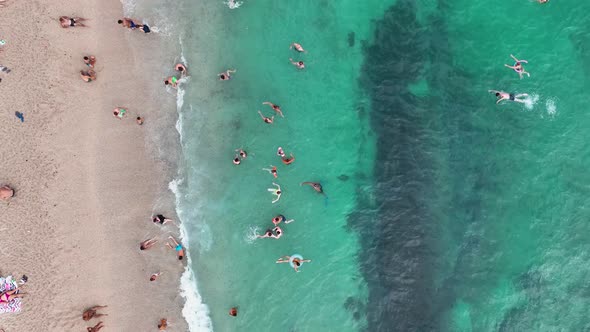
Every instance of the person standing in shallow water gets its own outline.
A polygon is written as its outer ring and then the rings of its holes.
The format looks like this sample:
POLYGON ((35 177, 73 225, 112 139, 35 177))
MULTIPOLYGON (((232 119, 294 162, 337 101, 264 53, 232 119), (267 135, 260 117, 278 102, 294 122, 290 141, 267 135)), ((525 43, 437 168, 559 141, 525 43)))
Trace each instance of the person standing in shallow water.
POLYGON ((237 308, 238 307, 232 307, 229 312, 229 315, 233 317, 236 317, 238 313, 237 308))

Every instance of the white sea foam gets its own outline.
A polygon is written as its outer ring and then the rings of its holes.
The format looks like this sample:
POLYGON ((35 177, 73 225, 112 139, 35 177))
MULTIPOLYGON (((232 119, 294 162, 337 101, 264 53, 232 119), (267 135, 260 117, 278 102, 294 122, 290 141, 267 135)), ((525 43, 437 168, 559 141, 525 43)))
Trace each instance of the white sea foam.
POLYGON ((259 232, 259 227, 257 226, 250 226, 247 230, 244 238, 245 242, 246 242, 250 244, 257 240, 257 236, 259 232))
POLYGON ((231 9, 236 9, 240 7, 243 3, 243 1, 228 0, 227 2, 223 2, 231 9))
MULTIPOLYGON (((187 322, 191 332, 206 332, 213 331, 212 322, 209 316, 209 308, 202 300, 197 288, 197 282, 193 270, 191 269, 192 263, 190 252, 190 243, 187 231, 182 220, 179 227, 180 231, 180 239, 183 245, 186 249, 187 264, 183 275, 181 276, 180 291, 181 296, 186 300, 182 312, 183 316, 187 322)), ((169 184, 169 188, 175 195, 176 199, 177 213, 180 220, 183 213, 179 206, 180 200, 179 186, 183 183, 182 179, 174 179, 169 184)))
POLYGON ((557 111, 555 100, 550 98, 546 102, 546 107, 547 113, 550 117, 554 117, 556 115, 557 111))
POLYGON ((525 100, 524 104, 525 106, 528 110, 532 110, 533 109, 535 104, 538 102, 539 98, 540 97, 536 94, 532 94, 534 95, 529 95, 525 100))

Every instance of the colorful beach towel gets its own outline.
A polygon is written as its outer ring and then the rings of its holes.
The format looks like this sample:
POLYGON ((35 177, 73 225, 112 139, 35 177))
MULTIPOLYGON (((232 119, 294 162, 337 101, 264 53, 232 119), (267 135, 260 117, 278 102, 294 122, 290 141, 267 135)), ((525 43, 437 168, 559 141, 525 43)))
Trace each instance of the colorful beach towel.
MULTIPOLYGON (((0 304, 0 314, 5 313, 11 313, 20 312, 22 303, 20 298, 16 298, 8 303, 4 303, 0 304)), ((5 278, 0 276, 0 293, 16 289, 18 286, 17 282, 11 277, 13 276, 9 276, 5 278)))

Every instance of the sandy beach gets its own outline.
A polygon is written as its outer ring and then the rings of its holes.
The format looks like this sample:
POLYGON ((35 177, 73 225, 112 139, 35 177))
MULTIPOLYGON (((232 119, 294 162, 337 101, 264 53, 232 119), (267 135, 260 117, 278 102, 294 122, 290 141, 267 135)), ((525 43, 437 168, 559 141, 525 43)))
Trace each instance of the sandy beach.
POLYGON ((10 73, 0 73, 0 106, 2 110, 0 125, 0 185, 8 184, 15 188, 16 194, 9 203, 0 202, 3 236, 0 247, 0 275, 29 276, 29 282, 21 288, 25 294, 21 313, 0 315, 0 327, 7 331, 84 331, 97 323, 97 318, 85 323, 81 318, 84 308, 96 305, 106 305, 103 331, 154 331, 160 318, 169 319, 169 331, 186 331, 187 327, 181 315, 183 299, 178 295, 179 279, 184 264, 164 244, 169 235, 179 235, 175 225, 157 226, 150 221, 151 214, 156 212, 175 218, 173 201, 166 185, 172 170, 169 163, 153 156, 147 133, 154 129, 170 133, 167 139, 174 139, 174 129, 169 121, 154 121, 162 111, 174 112, 175 102, 172 95, 165 104, 155 104, 154 92, 167 73, 159 73, 138 55, 140 47, 157 43, 157 37, 122 28, 116 21, 123 16, 119 0, 51 1, 9 1, 1 8, 0 37, 8 42, 0 49, 0 64, 11 69, 10 73), (88 53, 97 56, 97 81, 84 83, 78 73, 86 68, 81 58, 88 53), (57 19, 62 15, 88 17, 88 27, 62 29, 57 19), (155 247, 146 251, 139 251, 139 242, 153 236, 160 240, 155 247), (112 108, 124 105, 130 112, 122 121, 112 116, 112 108), (146 117, 146 125, 140 126, 134 122, 137 115, 146 117), (156 272, 164 272, 156 282, 149 282, 149 276, 156 272), (15 117, 15 111, 23 112, 24 123, 15 117))

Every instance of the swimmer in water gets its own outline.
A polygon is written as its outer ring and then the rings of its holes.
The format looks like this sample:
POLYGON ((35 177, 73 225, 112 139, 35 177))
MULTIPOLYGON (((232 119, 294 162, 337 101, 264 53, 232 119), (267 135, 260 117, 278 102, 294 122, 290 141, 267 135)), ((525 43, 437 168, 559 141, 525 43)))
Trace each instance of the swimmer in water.
POLYGON ((319 182, 304 182, 300 184, 303 185, 308 185, 312 186, 312 187, 315 191, 319 193, 324 194, 322 186, 319 182))
POLYGON ((522 65, 522 63, 527 63, 528 65, 528 61, 524 60, 519 60, 511 54, 510 56, 512 57, 515 62, 514 66, 512 66, 505 64, 505 67, 513 69, 516 73, 518 73, 521 79, 523 78, 523 74, 525 74, 529 77, 530 77, 530 73, 526 72, 522 65))
POLYGON ((274 116, 270 117, 271 118, 267 117, 263 116, 263 115, 259 109, 258 111, 259 115, 260 115, 264 122, 268 124, 272 124, 274 120, 274 116))
POLYGON ((277 187, 276 189, 274 188, 268 188, 267 190, 273 194, 277 197, 272 201, 273 204, 280 200, 280 196, 281 198, 282 193, 281 189, 279 185, 273 182, 273 185, 277 187))
POLYGON ((272 230, 271 229, 267 229, 263 235, 256 235, 257 238, 269 238, 273 236, 272 230))
POLYGON ((237 71, 234 69, 232 70, 226 70, 225 72, 218 74, 219 79, 224 81, 225 80, 230 80, 231 78, 231 73, 235 73, 237 71))
POLYGON ((294 65, 299 69, 304 69, 305 67, 304 62, 302 61, 298 61, 296 62, 292 60, 294 59, 289 58, 290 62, 294 65))
POLYGON ((165 85, 167 86, 171 86, 171 87, 176 89, 179 83, 178 79, 174 76, 169 76, 164 82, 165 85))
POLYGON ((281 158, 285 157, 285 154, 282 148, 283 147, 279 147, 277 151, 277 155, 281 157, 281 158))
POLYGON ((267 101, 262 103, 264 105, 269 105, 273 110, 279 114, 280 114, 280 116, 284 118, 284 116, 281 110, 279 105, 276 105, 272 103, 267 101))
POLYGON ((290 49, 291 49, 295 48, 296 51, 301 52, 306 52, 303 48, 299 43, 294 42, 290 45, 290 49))
POLYGON ((240 156, 236 154, 232 162, 236 165, 240 165, 241 161, 239 157, 240 156))
POLYGON ((507 93, 502 91, 492 90, 488 90, 489 92, 494 93, 495 93, 495 95, 498 99, 496 103, 497 104, 502 101, 504 100, 508 100, 521 103, 525 103, 527 101, 524 99, 519 99, 519 98, 528 96, 529 95, 525 93, 521 94, 517 94, 507 93))
POLYGON ((279 239, 283 234, 282 229, 280 227, 276 226, 273 230, 274 234, 270 237, 276 238, 274 239, 279 239))
POLYGON ((236 317, 238 313, 237 310, 237 309, 238 308, 234 307, 230 309, 229 314, 231 316, 236 317))
POLYGON ((286 220, 286 217, 283 215, 277 215, 279 216, 275 216, 272 220, 273 224, 276 226, 282 222, 283 222, 286 224, 290 223, 294 221, 294 219, 286 220))
POLYGON ((289 158, 285 158, 283 155, 282 162, 286 165, 288 165, 295 161, 295 158, 292 153, 290 153, 290 157, 289 158))
POLYGON ((275 177, 273 178, 277 178, 278 176, 277 171, 277 167, 272 165, 269 166, 271 167, 270 169, 266 168, 264 168, 261 170, 267 171, 275 177))
POLYGON ((544 4, 548 2, 550 0, 537 0, 540 4, 544 4))
MULTIPOLYGON (((293 261, 293 267, 296 272, 301 272, 297 269, 301 266, 302 263, 311 262, 311 260, 307 259, 305 259, 293 258, 292 263, 293 261)), ((291 261, 291 256, 282 256, 284 257, 280 257, 276 262, 277 264, 282 263, 290 263, 291 261)))
POLYGON ((247 157, 247 152, 240 148, 241 149, 236 149, 235 151, 239 153, 239 155, 242 159, 246 159, 247 157))
POLYGON ((182 77, 187 76, 187 68, 183 64, 179 63, 175 65, 175 70, 180 72, 182 77))

